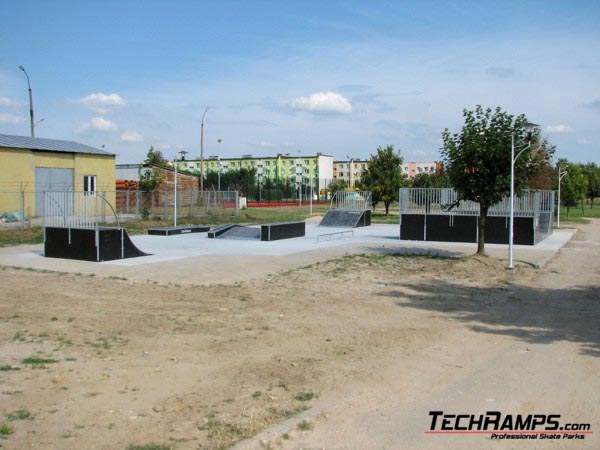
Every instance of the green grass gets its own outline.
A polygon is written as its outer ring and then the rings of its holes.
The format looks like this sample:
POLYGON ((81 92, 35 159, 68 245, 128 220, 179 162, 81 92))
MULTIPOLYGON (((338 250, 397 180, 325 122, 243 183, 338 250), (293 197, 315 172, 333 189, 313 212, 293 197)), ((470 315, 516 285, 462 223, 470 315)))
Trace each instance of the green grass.
MULTIPOLYGON (((589 202, 584 202, 584 209, 582 213, 581 205, 574 207, 569 207, 569 217, 567 217, 567 207, 561 205, 561 224, 570 222, 577 223, 587 223, 589 218, 600 218, 600 199, 596 199, 594 203, 594 207, 592 209, 589 202)), ((556 211, 555 213, 555 225, 556 223, 556 211)))
POLYGON ((14 433, 14 429, 10 426, 6 424, 1 424, 0 427, 0 436, 6 436, 10 435, 14 433))
POLYGON ((299 392, 295 397, 294 395, 294 400, 295 400, 303 402, 307 402, 315 398, 316 398, 316 394, 311 391, 306 391, 308 392, 299 392))
POLYGON ((4 365, 0 366, 0 371, 12 371, 21 370, 17 367, 14 367, 10 365, 4 365))
POLYGON ((29 411, 22 409, 21 410, 14 411, 16 412, 6 414, 5 416, 8 421, 24 420, 33 419, 32 415, 29 411))
POLYGON ((139 445, 130 445, 125 449, 128 450, 169 450, 173 448, 172 446, 165 444, 161 444, 149 443, 151 444, 139 445))
POLYGON ((48 358, 44 358, 36 356, 31 356, 22 360, 23 365, 29 365, 33 368, 45 368, 47 364, 51 364, 58 363, 58 361, 54 359, 48 358))

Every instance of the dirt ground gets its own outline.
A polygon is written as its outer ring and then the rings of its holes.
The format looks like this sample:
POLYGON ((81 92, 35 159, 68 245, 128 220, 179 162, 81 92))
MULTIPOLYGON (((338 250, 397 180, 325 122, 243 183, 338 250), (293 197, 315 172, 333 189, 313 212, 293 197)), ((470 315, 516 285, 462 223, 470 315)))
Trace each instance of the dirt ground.
MULTIPOLYGON (((509 272, 496 259, 447 259, 387 254, 353 255, 246 282, 229 285, 185 287, 7 268, 0 270, 0 444, 5 448, 225 448, 266 430, 270 431, 240 445, 290 448, 506 448, 477 435, 466 440, 424 436, 430 410, 443 409, 456 413, 480 413, 491 409, 511 413, 557 413, 572 421, 591 423, 596 433, 600 422, 600 221, 581 226, 576 236, 544 270, 522 267, 509 272)), ((599 448, 597 438, 592 434, 575 447, 599 448)), ((569 442, 548 442, 548 448, 569 448, 569 442)))

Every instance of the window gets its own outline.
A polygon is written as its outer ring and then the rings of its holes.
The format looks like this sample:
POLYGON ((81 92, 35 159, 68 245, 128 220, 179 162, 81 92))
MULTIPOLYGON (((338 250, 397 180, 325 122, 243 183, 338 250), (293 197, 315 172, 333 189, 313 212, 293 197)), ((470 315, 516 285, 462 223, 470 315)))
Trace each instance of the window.
POLYGON ((342 172, 338 172, 338 176, 341 177, 345 176, 344 175, 344 173, 342 172))
POLYGON ((85 175, 83 181, 84 191, 87 195, 91 195, 95 194, 96 190, 96 176, 94 175, 85 175))
POLYGON ((266 161, 266 166, 270 166, 270 161, 266 161))

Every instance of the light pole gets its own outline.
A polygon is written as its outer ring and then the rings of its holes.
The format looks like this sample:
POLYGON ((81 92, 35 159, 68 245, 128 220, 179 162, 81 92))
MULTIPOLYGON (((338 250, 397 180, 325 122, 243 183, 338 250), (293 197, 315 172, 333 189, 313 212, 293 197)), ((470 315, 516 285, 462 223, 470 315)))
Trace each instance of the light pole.
POLYGON ((301 206, 302 201, 301 197, 302 175, 302 168, 301 151, 302 150, 298 149, 298 155, 296 167, 296 178, 298 194, 299 206, 301 206))
POLYGON ((563 178, 567 175, 568 171, 566 170, 563 171, 560 165, 558 167, 558 189, 557 210, 557 228, 560 228, 560 214, 561 194, 561 182, 563 178))
POLYGON ((29 77, 23 65, 20 65, 18 69, 22 70, 26 77, 27 78, 29 94, 30 110, 30 115, 31 137, 35 137, 34 128, 35 127, 34 120, 34 114, 32 96, 32 91, 30 83, 29 77))
POLYGON ((204 120, 205 116, 209 109, 209 107, 206 107, 201 119, 201 143, 200 164, 200 191, 202 196, 203 189, 204 167, 203 148, 204 134, 203 129, 204 131, 204 120))
POLYGON ((258 203, 262 202, 262 159, 258 159, 258 167, 257 171, 258 177, 258 203))
MULTIPOLYGON (((219 146, 218 157, 217 155, 218 163, 218 191, 222 190, 221 189, 221 168, 222 164, 220 160, 220 146, 219 146)), ((219 144, 222 142, 222 139, 218 139, 217 142, 219 144)))
POLYGON ((514 182, 515 174, 514 176, 515 164, 520 155, 526 150, 531 147, 531 140, 533 135, 533 131, 540 126, 532 123, 526 123, 524 127, 528 137, 528 145, 523 148, 515 155, 515 133, 511 133, 511 162, 510 185, 510 194, 509 217, 509 255, 508 268, 513 270, 513 261, 514 219, 514 182))
POLYGON ((42 122, 45 121, 45 118, 43 118, 34 123, 34 130, 36 126, 42 122))
POLYGON ((348 187, 349 189, 352 187, 351 184, 351 171, 352 161, 349 156, 347 156, 348 162, 348 187))
MULTIPOLYGON (((177 227, 177 215, 178 211, 177 206, 177 192, 178 170, 178 165, 179 159, 178 161, 176 157, 173 162, 174 167, 175 171, 174 178, 174 227, 177 227)), ((185 156, 188 152, 183 150, 179 152, 180 156, 180 160, 183 161, 185 160, 185 156)))

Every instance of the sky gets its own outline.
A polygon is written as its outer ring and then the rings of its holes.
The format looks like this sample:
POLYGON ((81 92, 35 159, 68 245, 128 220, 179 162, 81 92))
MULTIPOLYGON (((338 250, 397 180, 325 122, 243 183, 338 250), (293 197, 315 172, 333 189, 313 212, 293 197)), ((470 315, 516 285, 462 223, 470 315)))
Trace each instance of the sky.
POLYGON ((118 154, 117 163, 139 163, 152 145, 170 159, 184 149, 190 158, 200 156, 200 124, 204 110, 204 156, 238 157, 244 154, 264 156, 280 153, 327 154, 337 159, 368 158, 380 146, 393 145, 407 161, 438 161, 442 130, 460 131, 463 108, 500 107, 514 115, 522 114, 542 127, 542 132, 557 149, 555 156, 581 162, 600 160, 600 2, 596 1, 303 1, 110 1, 45 1, 9 0, 2 2, 0 36, 0 134, 28 135, 30 131, 27 80, 19 65, 24 65, 31 81, 36 122, 36 137, 73 140, 118 154))

